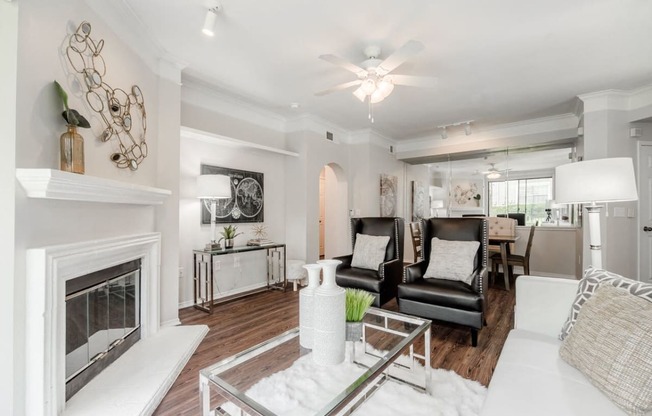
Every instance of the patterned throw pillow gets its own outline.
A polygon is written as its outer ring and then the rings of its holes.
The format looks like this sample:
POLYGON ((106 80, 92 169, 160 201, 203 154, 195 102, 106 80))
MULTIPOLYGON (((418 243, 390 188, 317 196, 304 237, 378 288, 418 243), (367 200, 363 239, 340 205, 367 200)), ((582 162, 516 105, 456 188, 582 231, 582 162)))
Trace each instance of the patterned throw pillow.
POLYGON ((594 386, 598 388, 618 406, 630 415, 643 415, 652 410, 652 302, 633 295, 626 290, 603 284, 597 290, 584 304, 578 316, 573 330, 566 338, 560 348, 561 358, 584 374, 594 386))
POLYGON ((431 249, 430 260, 426 271, 423 277, 459 281, 469 284, 473 281, 474 261, 480 242, 476 241, 461 241, 441 240, 434 236, 431 245, 431 249))
POLYGON ((356 240, 351 265, 353 267, 375 270, 378 270, 380 263, 384 262, 386 249, 390 236, 375 236, 356 233, 356 240))
POLYGON ((632 294, 652 302, 652 284, 641 282, 626 278, 617 274, 608 272, 604 270, 590 267, 584 271, 584 275, 579 284, 577 293, 568 317, 561 330, 559 337, 560 340, 564 340, 571 331, 583 304, 590 298, 600 285, 607 284, 627 290, 632 294))

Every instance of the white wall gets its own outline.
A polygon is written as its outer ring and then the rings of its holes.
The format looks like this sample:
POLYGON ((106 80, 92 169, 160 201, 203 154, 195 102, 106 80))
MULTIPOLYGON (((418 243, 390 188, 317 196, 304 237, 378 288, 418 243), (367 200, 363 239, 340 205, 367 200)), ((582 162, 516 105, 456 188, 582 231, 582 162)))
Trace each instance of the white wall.
MULTIPOLYGON (((159 125, 159 79, 128 46, 81 0, 54 2, 43 0, 27 0, 19 2, 17 70, 17 98, 15 102, 16 141, 15 164, 17 168, 58 168, 58 138, 66 129, 60 114, 62 107, 51 82, 56 79, 68 90, 71 108, 75 108, 88 118, 94 128, 80 131, 85 138, 86 174, 128 182, 152 186, 158 186, 159 125), (134 84, 139 85, 144 94, 148 120, 147 138, 149 154, 136 172, 117 169, 109 159, 113 146, 96 140, 101 124, 84 103, 74 75, 70 73, 67 61, 64 57, 65 39, 85 19, 92 24, 92 38, 105 40, 105 45, 102 53, 107 67, 106 81, 113 86, 128 89, 134 84)), ((156 231, 154 207, 114 204, 83 203, 51 200, 29 199, 19 186, 15 193, 15 237, 14 258, 15 266, 13 295, 14 299, 14 313, 13 361, 14 415, 24 415, 25 383, 41 381, 25 380, 25 346, 27 342, 22 329, 25 325, 25 308, 31 298, 25 287, 25 251, 29 248, 156 231)), ((166 298, 161 305, 161 316, 171 321, 176 321, 177 303, 166 298)), ((169 282, 167 276, 162 276, 161 288, 168 298, 176 282, 169 282)), ((16 7, 3 2, 2 7, 3 31, 7 7, 16 7)), ((174 244, 170 236, 164 233, 162 245, 174 244)), ((174 141, 164 131, 163 142, 167 145, 174 141)), ((167 118, 174 115, 173 109, 162 115, 167 118)), ((174 183, 174 171, 167 183, 174 183)), ((168 97, 175 95, 170 88, 168 97)), ((13 342, 7 339, 3 344, 13 342)))
MULTIPOLYGON (((274 241, 290 243, 286 241, 285 213, 286 201, 285 174, 285 159, 291 157, 256 149, 209 143, 193 139, 183 138, 181 143, 180 160, 179 244, 179 264, 183 269, 183 276, 179 286, 179 301, 182 306, 190 306, 193 298, 193 256, 192 249, 202 249, 211 239, 209 225, 201 225, 200 216, 201 202, 196 196, 196 179, 200 172, 200 165, 205 164, 263 173, 265 202, 264 207, 264 223, 267 227, 268 238, 274 241)), ((221 266, 217 281, 222 295, 254 286, 265 282, 264 251, 249 255, 239 255, 241 267, 234 267, 233 257, 221 259, 221 266)), ((238 224, 238 232, 245 233, 235 239, 235 245, 243 245, 254 236, 251 229, 253 224, 238 224)), ((225 224, 217 224, 216 229, 219 238, 219 232, 225 224)))
POLYGON ((14 317, 14 261, 15 215, 14 197, 15 191, 16 102, 18 14, 18 7, 16 3, 0 2, 0 50, 4 52, 0 64, 0 134, 0 196, 0 231, 0 262, 3 268, 3 289, 0 293, 0 331, 4 336, 4 340, 0 344, 0 407, 7 414, 14 414, 14 344, 12 335, 16 329, 14 317))

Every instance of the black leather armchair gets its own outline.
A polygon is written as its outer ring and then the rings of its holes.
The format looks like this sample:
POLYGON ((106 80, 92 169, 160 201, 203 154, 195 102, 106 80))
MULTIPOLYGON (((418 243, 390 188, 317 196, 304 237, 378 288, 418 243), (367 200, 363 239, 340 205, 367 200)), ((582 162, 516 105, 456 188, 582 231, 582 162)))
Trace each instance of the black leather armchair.
POLYGON ((375 296, 373 306, 380 307, 396 296, 398 284, 402 281, 403 267, 404 222, 402 218, 394 218, 388 217, 383 218, 369 217, 365 218, 351 218, 352 247, 355 247, 357 233, 361 234, 390 237, 386 249, 384 262, 380 263, 377 270, 366 269, 351 267, 352 255, 335 257, 343 263, 337 266, 336 275, 337 284, 342 287, 362 289, 369 292, 375 296))
POLYGON ((472 345, 477 346, 478 331, 486 322, 486 314, 487 304, 485 295, 487 291, 487 231, 486 218, 431 218, 422 220, 422 246, 423 260, 406 267, 404 281, 398 288, 398 303, 400 312, 421 317, 463 325, 471 327, 472 345), (423 278, 429 263, 438 259, 431 259, 431 242, 434 236, 442 240, 471 241, 479 241, 480 244, 474 260, 473 279, 470 284, 458 281, 429 278, 423 278))

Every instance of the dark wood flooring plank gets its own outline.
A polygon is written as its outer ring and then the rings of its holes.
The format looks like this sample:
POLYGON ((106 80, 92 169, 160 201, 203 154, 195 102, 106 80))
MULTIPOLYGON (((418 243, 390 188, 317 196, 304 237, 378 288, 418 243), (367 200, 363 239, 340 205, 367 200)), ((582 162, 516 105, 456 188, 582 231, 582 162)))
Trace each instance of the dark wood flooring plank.
MULTIPOLYGON (((155 412, 156 416, 199 415, 198 375, 200 370, 241 351, 298 326, 298 292, 287 292, 271 291, 257 294, 217 306, 212 315, 190 308, 180 310, 180 319, 184 325, 203 324, 208 325, 209 332, 189 361, 155 412)), ((488 295, 488 325, 479 332, 478 347, 471 347, 470 332, 468 328, 443 323, 433 322, 430 354, 432 367, 452 370, 466 378, 478 381, 485 386, 489 383, 508 332, 513 326, 514 288, 510 292, 497 288, 490 288, 488 295)), ((397 302, 393 300, 385 305, 385 309, 398 311, 397 302)), ((415 344, 416 351, 423 351, 424 345, 422 339, 415 344)))

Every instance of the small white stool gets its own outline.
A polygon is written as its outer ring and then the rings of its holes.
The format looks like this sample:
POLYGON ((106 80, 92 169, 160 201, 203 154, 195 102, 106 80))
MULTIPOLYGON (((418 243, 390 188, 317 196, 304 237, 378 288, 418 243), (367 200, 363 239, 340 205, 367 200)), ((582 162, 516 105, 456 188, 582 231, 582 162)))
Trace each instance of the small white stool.
POLYGON ((292 281, 293 285, 293 290, 297 292, 297 286, 298 282, 302 281, 307 278, 307 271, 302 267, 306 263, 302 260, 287 260, 286 265, 287 280, 292 281))

